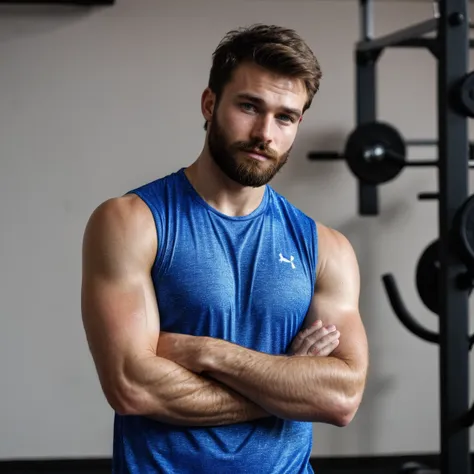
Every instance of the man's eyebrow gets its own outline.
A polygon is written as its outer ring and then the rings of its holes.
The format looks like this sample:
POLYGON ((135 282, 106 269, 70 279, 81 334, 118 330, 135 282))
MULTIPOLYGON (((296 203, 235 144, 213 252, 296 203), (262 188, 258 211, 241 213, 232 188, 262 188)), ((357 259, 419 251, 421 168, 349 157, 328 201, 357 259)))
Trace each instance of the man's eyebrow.
MULTIPOLYGON (((265 103, 263 99, 257 96, 253 95, 249 93, 239 93, 236 97, 243 100, 247 100, 249 101, 260 105, 264 105, 265 103)), ((290 115, 294 115, 298 117, 302 115, 302 112, 298 109, 287 107, 283 106, 285 107, 281 107, 282 110, 290 115)))

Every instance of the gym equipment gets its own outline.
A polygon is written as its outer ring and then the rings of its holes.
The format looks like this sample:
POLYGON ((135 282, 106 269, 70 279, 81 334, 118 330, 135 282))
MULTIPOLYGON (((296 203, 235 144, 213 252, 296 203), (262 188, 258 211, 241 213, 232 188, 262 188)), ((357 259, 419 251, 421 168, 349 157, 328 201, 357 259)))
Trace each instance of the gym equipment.
MULTIPOLYGON (((427 308, 438 316, 440 312, 440 304, 439 300, 440 294, 440 279, 439 240, 437 239, 428 245, 423 252, 418 261, 415 280, 418 293, 422 301, 427 308)), ((468 291, 470 297, 474 287, 474 274, 470 267, 464 272, 459 274, 456 283, 459 289, 468 291)), ((471 262, 474 255, 470 254, 469 261, 464 256, 465 251, 461 245, 457 245, 455 250, 459 253, 461 258, 466 265, 471 262)), ((456 231, 457 238, 465 236, 466 230, 462 226, 461 229, 456 231)), ((474 235, 471 235, 470 240, 466 242, 470 249, 474 243, 474 235)))
POLYGON ((474 273, 474 196, 470 196, 458 210, 454 218, 453 225, 456 237, 456 247, 460 257, 472 273, 474 273))
POLYGON ((460 80, 458 84, 454 89, 452 98, 453 104, 457 109, 460 114, 463 114, 471 118, 474 118, 474 73, 469 73, 460 80))
MULTIPOLYGON (((307 157, 311 160, 329 160, 344 159, 352 173, 358 178, 360 182, 372 185, 378 185, 386 183, 397 177, 405 167, 427 167, 438 166, 439 162, 435 160, 413 160, 407 161, 407 146, 429 146, 437 143, 429 140, 406 141, 401 133, 394 126, 384 122, 374 121, 361 124, 351 132, 345 144, 343 155, 331 151, 319 152, 310 152, 307 157)), ((470 156, 474 154, 474 144, 470 144, 470 156)), ((474 161, 467 166, 474 169, 474 161)))
MULTIPOLYGON (((421 254, 416 273, 416 284, 422 301, 439 316, 439 332, 429 331, 416 321, 403 303, 394 276, 390 273, 383 275, 382 279, 391 307, 402 324, 414 334, 427 342, 439 344, 440 396, 440 471, 430 471, 421 466, 413 466, 412 473, 471 474, 470 444, 469 429, 474 423, 474 405, 470 405, 469 362, 470 350, 474 345, 474 336, 469 336, 469 296, 473 288, 474 262, 474 196, 469 196, 468 177, 473 146, 469 143, 468 120, 474 117, 474 72, 469 72, 469 52, 474 46, 474 40, 470 39, 469 0, 440 0, 433 3, 434 17, 379 38, 373 38, 373 0, 359 0, 361 27, 361 37, 355 46, 356 86, 356 126, 346 142, 343 153, 310 152, 308 157, 313 160, 345 160, 358 185, 358 213, 363 216, 375 216, 379 214, 378 192, 380 186, 396 178, 405 166, 433 166, 437 169, 438 189, 433 192, 419 194, 418 200, 435 200, 438 207, 438 237, 421 254), (424 48, 437 60, 437 139, 405 141, 395 127, 377 120, 377 67, 379 59, 387 48, 424 48), (407 160, 407 147, 420 145, 436 145, 438 159, 414 162, 407 160)), ((404 474, 410 472, 407 466, 404 474)))
MULTIPOLYGON (((470 196, 456 213, 453 220, 453 226, 447 237, 452 253, 462 265, 458 267, 453 285, 455 289, 470 296, 474 288, 474 196, 470 196)), ((418 261, 415 280, 419 296, 427 308, 437 315, 442 314, 441 297, 443 283, 442 279, 440 255, 442 243, 440 239, 436 239, 428 245, 422 253, 418 261)), ((425 341, 440 344, 440 335, 426 329, 418 323, 403 303, 398 287, 394 278, 390 273, 381 277, 391 306, 399 320, 407 329, 425 341)), ((469 351, 474 344, 474 334, 469 339, 469 351)), ((469 424, 474 424, 474 420, 469 424)))
POLYGON ((398 472, 398 474, 439 474, 439 470, 433 470, 426 466, 415 462, 407 462, 402 465, 398 472))
POLYGON ((387 182, 398 176, 405 166, 406 148, 405 141, 399 132, 393 127, 388 124, 376 122, 362 124, 354 130, 347 140, 344 154, 347 164, 351 170, 360 180, 373 184, 379 184, 387 182))
POLYGON ((435 314, 439 314, 439 288, 440 278, 439 271, 440 265, 438 255, 438 240, 437 240, 428 245, 422 254, 418 262, 416 273, 416 286, 420 297, 425 306, 435 314))

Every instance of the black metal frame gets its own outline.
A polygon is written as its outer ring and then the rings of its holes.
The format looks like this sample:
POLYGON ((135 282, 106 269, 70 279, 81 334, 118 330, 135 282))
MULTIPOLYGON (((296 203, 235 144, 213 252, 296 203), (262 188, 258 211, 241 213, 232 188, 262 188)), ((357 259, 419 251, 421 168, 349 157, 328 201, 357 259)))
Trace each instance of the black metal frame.
MULTIPOLYGON (((453 89, 460 80, 468 74, 469 60, 469 49, 473 44, 469 37, 469 0, 439 0, 439 14, 432 19, 377 39, 371 38, 373 17, 372 0, 360 0, 362 37, 356 46, 357 86, 357 125, 376 120, 376 62, 383 50, 390 47, 423 47, 431 51, 438 61, 438 177, 439 193, 430 195, 439 201, 439 252, 440 274, 439 291, 441 307, 439 317, 439 335, 428 331, 416 323, 403 305, 392 276, 384 275, 383 280, 393 308, 404 324, 417 335, 427 341, 440 344, 440 431, 441 435, 440 466, 442 474, 471 474, 469 432, 473 412, 469 410, 469 324, 468 291, 459 287, 457 278, 464 269, 452 240, 455 213, 469 197, 468 180, 470 149, 468 133, 468 118, 456 111, 451 99, 453 89), (438 33, 434 38, 424 38, 425 33, 438 33)), ((359 182, 359 214, 374 215, 378 214, 377 188, 359 182)))
MULTIPOLYGON (((419 193, 419 200, 437 200, 439 224, 438 230, 439 292, 439 333, 427 330, 416 321, 404 305, 393 275, 383 275, 382 279, 390 303, 400 322, 415 335, 428 342, 439 344, 440 398, 440 430, 441 440, 439 465, 443 474, 471 474, 469 429, 474 423, 474 405, 469 406, 469 353, 474 344, 474 336, 469 335, 469 315, 468 298, 474 284, 474 271, 470 262, 463 261, 456 239, 458 212, 469 198, 468 172, 474 165, 470 160, 474 158, 474 145, 468 141, 468 112, 460 109, 456 95, 459 85, 469 74, 469 49, 474 46, 474 41, 470 39, 469 0, 437 0, 437 10, 433 18, 378 38, 373 38, 373 0, 359 0, 361 36, 355 47, 356 79, 356 130, 364 124, 377 122, 377 62, 386 48, 425 48, 437 59, 438 140, 406 140, 406 146, 433 146, 438 148, 438 159, 429 161, 404 161, 403 166, 435 166, 438 170, 438 192, 419 193), (469 285, 462 282, 468 270, 469 285), (436 33, 426 38, 427 33, 436 33)), ((379 215, 378 186, 358 180, 358 213, 364 216, 379 215)), ((345 159, 344 155, 332 152, 309 152, 310 160, 324 160, 345 159)))
POLYGON ((458 288, 456 278, 462 265, 453 249, 451 231, 456 212, 468 198, 469 151, 468 118, 457 113, 450 100, 451 92, 461 78, 469 72, 469 0, 440 0, 440 12, 438 36, 438 101, 439 171, 438 175, 439 189, 439 210, 440 266, 441 270, 440 293, 441 310, 439 327, 440 331, 441 447, 441 473, 470 474, 470 448, 469 425, 466 426, 465 417, 469 409, 469 318, 468 293, 458 288))

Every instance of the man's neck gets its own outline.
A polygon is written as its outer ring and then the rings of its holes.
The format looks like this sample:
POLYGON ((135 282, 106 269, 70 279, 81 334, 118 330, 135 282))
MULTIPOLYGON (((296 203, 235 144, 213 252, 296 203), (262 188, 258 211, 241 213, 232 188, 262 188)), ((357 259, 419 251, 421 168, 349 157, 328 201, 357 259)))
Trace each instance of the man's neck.
POLYGON ((184 170, 189 181, 196 191, 209 205, 225 215, 232 216, 243 216, 248 215, 257 209, 261 203, 265 192, 265 186, 257 188, 242 186, 237 183, 226 176, 217 165, 212 158, 203 152, 194 163, 184 170))

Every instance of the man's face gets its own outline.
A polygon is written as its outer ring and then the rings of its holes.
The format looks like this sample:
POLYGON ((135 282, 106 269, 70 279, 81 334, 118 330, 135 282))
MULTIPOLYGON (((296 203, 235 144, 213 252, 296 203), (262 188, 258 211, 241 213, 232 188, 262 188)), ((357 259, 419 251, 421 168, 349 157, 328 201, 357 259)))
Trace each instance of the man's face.
POLYGON ((253 64, 244 64, 235 71, 231 82, 226 85, 218 104, 215 104, 209 126, 208 143, 211 156, 226 176, 243 186, 259 187, 267 184, 286 163, 294 142, 307 95, 304 85, 301 81, 276 75, 253 64))

